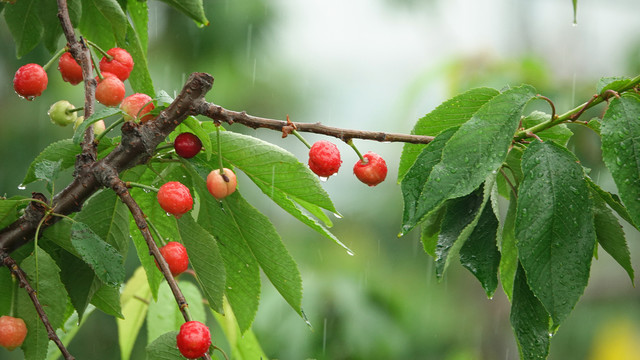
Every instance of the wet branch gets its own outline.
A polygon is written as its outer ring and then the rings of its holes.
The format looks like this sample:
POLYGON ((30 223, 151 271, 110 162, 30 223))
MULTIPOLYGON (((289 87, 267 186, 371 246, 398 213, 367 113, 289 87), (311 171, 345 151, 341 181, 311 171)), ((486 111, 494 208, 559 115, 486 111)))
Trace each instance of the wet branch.
POLYGON ((289 122, 282 120, 278 120, 248 115, 245 111, 240 112, 232 111, 211 103, 204 103, 196 111, 200 114, 209 117, 215 121, 224 122, 229 124, 238 123, 254 129, 261 128, 265 128, 283 132, 283 137, 287 135, 294 129, 301 132, 309 132, 338 138, 345 142, 355 138, 385 142, 399 142, 419 144, 427 144, 433 140, 433 136, 411 135, 347 129, 340 128, 323 125, 320 123, 311 123, 289 122))
POLYGON ((43 308, 37 297, 37 295, 35 291, 28 281, 27 275, 18 265, 13 258, 11 258, 8 254, 1 250, 0 251, 0 259, 2 259, 2 264, 8 267, 9 269, 19 281, 19 285, 26 290, 39 316, 47 331, 48 338, 54 342, 60 350, 66 360, 76 360, 68 351, 53 329, 43 308))

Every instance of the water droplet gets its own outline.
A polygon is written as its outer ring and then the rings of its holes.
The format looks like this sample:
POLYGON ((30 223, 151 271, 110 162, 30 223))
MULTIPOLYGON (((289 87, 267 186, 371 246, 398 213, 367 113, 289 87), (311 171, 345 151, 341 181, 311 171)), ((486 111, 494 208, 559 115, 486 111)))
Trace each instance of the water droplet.
POLYGON ((465 156, 464 159, 465 163, 468 163, 470 160, 468 156, 465 156))
POLYGON ((616 162, 618 165, 622 165, 623 163, 622 159, 620 157, 616 157, 616 162))
POLYGON ((351 256, 354 256, 355 255, 354 252, 350 251, 352 250, 347 250, 347 254, 351 256))
POLYGON ((440 177, 436 177, 435 180, 436 182, 440 182, 441 180, 441 178, 440 177))
POLYGON ((21 190, 25 190, 26 188, 26 186, 22 184, 20 184, 19 186, 18 184, 18 189, 21 190))
POLYGON ((341 219, 344 217, 339 213, 333 213, 334 216, 339 219, 341 219))
POLYGON ((227 287, 228 290, 232 290, 232 287, 230 286, 227 287))
POLYGON ((318 177, 321 182, 326 182, 328 179, 328 177, 324 177, 320 176, 318 177))

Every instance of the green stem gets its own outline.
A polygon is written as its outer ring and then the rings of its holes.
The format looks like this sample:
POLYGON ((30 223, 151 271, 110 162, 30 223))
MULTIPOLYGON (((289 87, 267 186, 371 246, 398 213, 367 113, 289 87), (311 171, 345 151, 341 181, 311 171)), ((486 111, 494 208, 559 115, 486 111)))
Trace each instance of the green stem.
POLYGON ((353 142, 353 140, 351 139, 346 143, 351 146, 358 156, 360 160, 363 164, 365 164, 369 161, 368 160, 364 158, 353 142))
MULTIPOLYGON (((554 118, 549 119, 549 120, 536 125, 530 128, 519 131, 515 134, 515 141, 521 140, 529 136, 529 132, 534 134, 567 121, 574 121, 585 111, 602 102, 608 98, 599 94, 598 94, 588 101, 554 118)), ((618 93, 622 93, 631 90, 640 83, 640 75, 639 75, 632 79, 623 87, 618 90, 618 93)))
POLYGON ((142 189, 145 190, 153 191, 157 193, 160 190, 156 188, 151 186, 135 182, 126 181, 125 183, 128 188, 137 187, 142 189))
POLYGON ((52 64, 56 62, 60 56, 66 52, 68 50, 65 48, 61 48, 63 49, 58 50, 54 55, 43 67, 43 68, 46 72, 52 65, 52 64))
POLYGON ((222 148, 220 138, 220 125, 216 123, 217 138, 217 142, 218 156, 219 164, 220 174, 224 174, 224 167, 222 157, 222 148))
POLYGON ((152 221, 148 218, 145 219, 149 225, 152 230, 153 230, 161 245, 161 247, 167 244, 166 243, 164 240, 164 239, 159 231, 152 221))
POLYGON ((98 142, 100 141, 102 137, 103 137, 113 129, 117 126, 124 122, 124 117, 121 117, 121 118, 110 125, 100 134, 96 137, 95 141, 98 142))
POLYGON ((222 353, 222 354, 225 359, 225 360, 229 360, 229 358, 225 352, 219 347, 215 345, 213 345, 211 346, 215 349, 213 350, 217 350, 222 353))
MULTIPOLYGON (((97 59, 94 52, 89 49, 89 52, 91 56, 91 60, 93 64, 93 66, 99 79, 103 81, 104 78, 100 70, 97 59)), ((106 56, 108 56, 108 54, 104 53, 103 50, 98 47, 94 44, 90 42, 87 42, 96 48, 106 56)))
POLYGON ((296 130, 292 130, 291 133, 297 137, 305 146, 310 149, 311 148, 311 144, 303 138, 301 134, 296 130))
POLYGON ((84 110, 84 107, 78 107, 76 108, 75 108, 71 110, 67 110, 64 112, 69 113, 78 112, 84 110))
MULTIPOLYGON (((92 41, 88 40, 85 39, 87 43, 87 44, 91 46, 97 50, 105 57, 110 61, 113 60, 113 56, 110 55, 104 50, 92 41)), ((97 64, 96 62, 95 64, 97 64)))

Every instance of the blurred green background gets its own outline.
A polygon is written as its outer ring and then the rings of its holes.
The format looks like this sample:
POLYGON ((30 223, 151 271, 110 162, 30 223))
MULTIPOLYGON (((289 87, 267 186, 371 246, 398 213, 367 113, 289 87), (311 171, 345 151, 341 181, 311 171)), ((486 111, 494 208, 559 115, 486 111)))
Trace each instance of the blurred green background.
MULTIPOLYGON (((227 108, 261 116, 305 122, 321 122, 329 126, 408 133, 417 119, 451 96, 478 85, 500 88, 527 82, 554 101, 560 113, 581 104, 594 93, 597 80, 603 76, 634 76, 640 73, 640 3, 634 0, 603 2, 580 0, 577 25, 573 24, 571 1, 424 1, 410 0, 304 1, 204 1, 210 25, 202 29, 161 2, 150 2, 150 68, 156 89, 176 93, 192 71, 209 72, 217 79, 207 99, 227 108)), ((453 265, 441 283, 435 277, 432 259, 423 252, 417 233, 398 238, 402 207, 400 190, 395 180, 402 145, 355 141, 361 151, 376 151, 388 161, 389 173, 387 181, 372 189, 358 182, 350 171, 357 158, 346 144, 338 144, 344 161, 342 170, 324 184, 344 218, 335 220, 334 233, 355 252, 355 257, 304 227, 274 206, 245 177, 238 180, 244 196, 271 218, 300 268, 304 286, 303 306, 312 327, 305 324, 265 280, 254 330, 268 357, 282 359, 518 359, 517 349, 509 323, 509 305, 500 288, 490 300, 470 273, 453 265)), ((583 298, 552 341, 550 359, 640 360, 640 295, 621 268, 602 250, 583 298)), ((17 98, 10 83, 17 67, 29 62, 45 63, 51 57, 42 46, 18 60, 4 19, 0 22, 0 196, 26 195, 44 189, 38 185, 18 189, 31 160, 50 142, 70 137, 72 130, 50 124, 46 111, 53 102, 64 98, 79 106, 83 98, 82 89, 63 83, 56 69, 49 70, 49 86, 43 96, 30 103, 17 98)), ((69 347, 77 359, 119 359, 115 320, 95 311, 69 347)), ((581 128, 572 128, 576 134, 569 144, 604 189, 616 189, 601 161, 598 136, 581 128)), ((264 130, 253 130, 234 125, 229 128, 270 141, 306 160, 306 147, 293 137, 282 139, 280 134, 264 130)), ((639 268, 640 234, 629 226, 625 227, 636 272, 639 268)), ((133 359, 144 359, 144 329, 134 350, 133 359)), ((20 351, 8 352, 0 348, 0 359, 20 359, 20 351)), ((602 105, 586 114, 585 119, 602 114, 602 105)), ((129 272, 136 267, 135 255, 130 251, 129 272)), ((530 108, 548 109, 546 103, 536 102, 530 108)), ((71 176, 67 173, 56 186, 60 189, 71 176)), ((216 328, 219 346, 227 346, 216 328)), ((315 135, 304 135, 310 142, 322 138, 315 135)))

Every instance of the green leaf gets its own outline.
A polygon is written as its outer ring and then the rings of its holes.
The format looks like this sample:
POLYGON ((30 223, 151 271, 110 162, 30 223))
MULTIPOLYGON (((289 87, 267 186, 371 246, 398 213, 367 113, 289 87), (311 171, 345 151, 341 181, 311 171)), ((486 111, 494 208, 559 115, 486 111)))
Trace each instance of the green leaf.
POLYGON ((436 258, 436 250, 439 234, 441 229, 441 225, 446 212, 447 204, 446 202, 442 207, 433 214, 427 217, 422 224, 421 239, 425 252, 434 258, 436 258))
POLYGON ((517 198, 513 197, 509 203, 509 205, 502 230, 500 249, 501 254, 499 268, 500 280, 503 290, 511 302, 512 299, 513 290, 514 286, 514 279, 518 265, 518 256, 515 235, 515 221, 517 205, 517 198))
MULTIPOLYGON (((178 329, 185 321, 171 290, 165 281, 159 289, 158 298, 156 302, 152 301, 149 305, 146 321, 147 321, 147 343, 151 343, 155 339, 159 337, 164 333, 178 329)), ((195 284, 187 281, 180 281, 179 286, 189 305, 189 311, 192 319, 206 324, 206 314, 202 297, 198 288, 195 284)))
POLYGON ((3 266, 4 267, 0 267, 0 288, 4 290, 0 294, 0 314, 9 314, 11 310, 11 306, 13 298, 13 294, 14 288, 12 276, 8 268, 3 266))
POLYGON ((119 318, 124 318, 120 302, 120 294, 119 290, 111 286, 103 285, 96 292, 91 300, 91 304, 95 306, 106 314, 112 316, 119 318))
POLYGON ((238 224, 227 213, 220 203, 208 193, 204 179, 198 176, 192 166, 187 167, 193 179, 195 188, 200 196, 200 209, 198 215, 198 224, 215 237, 226 269, 226 287, 225 294, 235 312, 239 327, 243 333, 248 329, 253 321, 258 307, 260 291, 260 279, 259 266, 248 245, 245 241, 240 241, 243 236, 238 224))
POLYGON ((210 307, 218 311, 222 311, 222 301, 226 277, 224 265, 217 243, 213 236, 196 223, 194 219, 190 216, 182 216, 178 221, 178 226, 181 238, 189 256, 190 263, 196 274, 196 278, 202 289, 210 307))
POLYGON ((59 259, 58 264, 61 270, 60 274, 61 280, 64 284, 69 296, 71 303, 76 310, 80 320, 81 320, 85 310, 99 287, 102 283, 98 280, 93 271, 87 264, 77 257, 72 254, 62 250, 59 259), (94 281, 97 284, 94 286, 94 281))
POLYGON ((496 172, 506 158, 514 133, 518 127, 523 109, 528 102, 535 96, 535 89, 530 86, 524 85, 499 94, 488 101, 473 115, 471 119, 462 125, 446 144, 443 150, 441 162, 434 166, 425 185, 414 216, 403 220, 402 233, 406 234, 427 215, 439 207, 446 200, 464 196, 475 190, 492 172, 496 172))
POLYGON ((471 234, 460 250, 460 258, 461 264, 471 272, 480 282, 488 297, 492 298, 498 284, 497 274, 500 261, 500 253, 497 248, 496 237, 499 223, 490 206, 485 206, 476 225, 471 234))
POLYGON ((46 159, 36 163, 34 171, 35 177, 38 179, 43 180, 49 183, 53 183, 59 172, 61 166, 62 160, 54 161, 46 160, 46 159))
MULTIPOLYGON (((573 132, 564 124, 557 125, 537 133, 537 134, 541 139, 554 141, 559 144, 565 146, 573 134, 573 132)), ((522 120, 522 126, 527 129, 539 124, 550 120, 552 115, 539 111, 534 111, 522 120)))
MULTIPOLYGON (((477 110, 488 101, 499 93, 497 90, 489 88, 477 88, 458 95, 443 103, 422 118, 418 120, 413 129, 411 134, 434 136, 449 128, 456 127, 468 121, 477 110)), ((407 144, 404 145, 399 165, 398 176, 398 181, 400 182, 411 166, 415 163, 418 156, 425 148, 425 144, 407 144)))
POLYGON ((116 0, 82 0, 82 17, 79 26, 81 33, 88 39, 99 45, 103 49, 107 50, 113 46, 116 38, 122 38, 126 35, 128 21, 124 11, 116 0))
POLYGON ((133 29, 137 35, 145 58, 147 54, 148 42, 148 22, 149 18, 147 1, 127 0, 127 11, 131 19, 133 29))
POLYGON ((588 121, 587 126, 599 135, 600 135, 601 123, 600 119, 596 117, 595 117, 588 121))
POLYGON ((240 360, 269 359, 262 350, 259 343, 251 329, 248 330, 243 333, 238 326, 232 309, 228 301, 224 300, 224 315, 213 313, 214 316, 222 329, 231 348, 231 352, 233 359, 240 360))
POLYGON ((97 193, 86 202, 82 210, 75 218, 76 221, 86 224, 98 236, 116 249, 125 258, 128 251, 130 241, 129 226, 129 212, 127 207, 112 190, 107 189, 97 193))
MULTIPOLYGON (((68 349, 69 344, 83 325, 88 317, 93 311, 96 307, 89 307, 85 313, 87 315, 81 319, 74 313, 67 319, 62 327, 56 330, 56 334, 68 349)), ((47 360, 56 360, 62 355, 54 342, 49 342, 48 346, 49 348, 47 360)))
POLYGON ((592 193, 594 196, 598 196, 608 204, 619 216, 630 224, 635 226, 632 222, 631 217, 626 208, 622 203, 619 197, 615 194, 610 193, 604 190, 594 182, 589 177, 585 177, 592 193))
POLYGON ((242 235, 242 238, 248 245, 264 273, 278 291, 294 310, 301 315, 302 283, 297 265, 286 249, 275 229, 269 219, 243 199, 237 191, 223 200, 226 213, 230 216, 237 225, 242 235))
POLYGON ((38 10, 41 5, 39 0, 20 0, 13 3, 7 3, 4 9, 4 17, 16 45, 16 57, 20 58, 34 49, 41 39, 43 34, 43 27, 38 14, 38 10))
POLYGON ((204 10, 203 4, 203 0, 161 0, 184 14, 192 19, 200 26, 208 26, 209 22, 206 17, 204 10))
POLYGON ((627 85, 631 79, 627 77, 604 77, 599 80, 597 84, 596 89, 597 94, 602 94, 606 91, 609 90, 617 91, 621 88, 627 85))
POLYGON ((97 235, 85 224, 76 221, 72 226, 71 231, 71 242, 86 263, 92 268, 99 279, 106 284, 113 286, 117 286, 123 282, 125 278, 124 261, 122 255, 112 246, 103 240, 97 235))
POLYGON ((433 141, 427 145, 424 149, 418 156, 413 164, 401 181, 401 189, 404 201, 403 220, 408 220, 416 216, 417 209, 422 197, 428 195, 423 193, 425 184, 429 177, 434 166, 438 164, 441 160, 443 148, 449 140, 458 129, 456 126, 445 130, 435 137, 433 141))
POLYGON ((589 190, 585 180, 583 170, 575 156, 565 148, 553 142, 540 143, 536 141, 525 150, 522 160, 523 181, 519 188, 515 230, 516 240, 520 261, 527 275, 528 282, 533 292, 551 316, 556 329, 573 308, 587 285, 595 241, 595 235, 589 190))
POLYGON ((37 13, 43 27, 43 41, 45 46, 50 53, 54 53, 58 48, 58 40, 63 31, 60 22, 57 16, 58 9, 57 2, 51 1, 39 1, 37 8, 37 13))
POLYGON ((601 131, 603 159, 606 166, 610 170, 619 192, 621 200, 626 206, 635 226, 640 226, 640 99, 633 95, 624 94, 619 98, 615 98, 611 100, 608 108, 603 118, 601 131))
POLYGON ((212 146, 211 139, 208 133, 203 128, 200 122, 193 116, 189 116, 184 120, 182 124, 186 125, 190 129, 191 129, 196 136, 200 139, 203 145, 205 152, 207 161, 210 161, 212 152, 212 146))
POLYGON ((603 249, 613 257, 623 268, 628 274, 633 285, 634 280, 634 271, 631 263, 630 254, 625 237, 624 232, 613 212, 607 207, 605 201, 597 196, 593 196, 594 202, 594 222, 597 239, 603 249))
POLYGON ((511 199, 515 189, 517 189, 523 177, 521 169, 521 159, 523 151, 520 148, 514 147, 509 150, 505 163, 501 169, 497 179, 497 186, 499 194, 507 199, 511 199))
MULTIPOLYGON (((59 277, 59 269, 54 260, 43 249, 37 248, 35 253, 26 258, 20 265, 27 275, 30 284, 37 293, 38 299, 47 315, 50 323, 54 329, 62 325, 67 306, 67 294, 59 277)), ((28 329, 27 336, 22 346, 26 359, 44 359, 47 354, 47 347, 48 339, 47 332, 26 291, 20 290, 17 295, 16 316, 24 320, 28 329)))
POLYGON ((134 66, 128 79, 131 86, 135 92, 147 94, 153 98, 155 97, 155 92, 151 76, 149 72, 146 52, 140 36, 130 23, 126 22, 126 35, 122 37, 118 36, 116 38, 118 46, 127 50, 130 54, 134 62, 134 66))
POLYGON ((121 359, 126 360, 130 359, 134 344, 138 336, 139 331, 144 322, 149 305, 144 301, 148 301, 151 297, 151 292, 143 269, 139 267, 127 282, 121 296, 122 313, 125 319, 117 319, 118 336, 121 354, 121 359))
POLYGON ((516 337, 520 354, 520 359, 525 360, 543 360, 547 359, 550 344, 549 327, 550 318, 544 307, 536 297, 528 286, 526 276, 522 266, 518 266, 514 281, 513 292, 513 299, 511 309, 510 321, 516 337))
POLYGON ((9 225, 19 218, 18 209, 21 206, 26 204, 26 201, 12 200, 0 199, 0 229, 3 229, 4 227, 9 225))
POLYGON ((178 334, 178 331, 172 331, 162 335, 158 337, 151 343, 146 347, 147 359, 152 360, 172 360, 184 358, 179 351, 177 346, 177 342, 176 338, 178 334))
POLYGON ((89 126, 98 121, 117 114, 123 114, 122 110, 118 108, 110 107, 106 107, 99 110, 79 124, 75 131, 72 139, 74 144, 79 145, 83 139, 85 131, 89 126))
MULTIPOLYGON (((223 160, 240 169, 255 183, 260 183, 260 187, 268 197, 271 193, 268 189, 274 188, 283 192, 292 198, 297 198, 318 206, 335 213, 337 212, 329 197, 321 185, 318 177, 314 174, 291 153, 281 148, 262 140, 253 137, 232 132, 225 131, 220 133, 223 160)), ((215 151, 213 160, 209 163, 204 163, 201 157, 194 158, 196 165, 210 169, 218 168, 217 151, 215 151)), ((217 149, 217 135, 213 132, 210 136, 213 149, 217 149)))
POLYGON ((573 8, 573 24, 577 24, 577 0, 572 0, 573 8))

